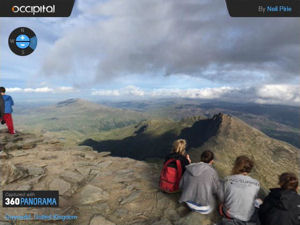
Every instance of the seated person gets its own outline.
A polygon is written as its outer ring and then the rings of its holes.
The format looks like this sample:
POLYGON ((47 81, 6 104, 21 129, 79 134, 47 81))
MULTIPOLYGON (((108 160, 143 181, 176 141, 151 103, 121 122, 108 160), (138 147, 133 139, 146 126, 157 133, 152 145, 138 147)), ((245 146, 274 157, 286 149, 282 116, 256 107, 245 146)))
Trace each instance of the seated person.
POLYGON ((214 209, 216 205, 215 195, 221 200, 223 199, 223 193, 222 186, 220 182, 219 177, 216 171, 213 167, 214 160, 214 156, 213 152, 209 151, 204 151, 201 156, 201 162, 197 163, 193 163, 187 166, 184 174, 180 182, 180 188, 182 192, 179 202, 185 202, 190 209, 194 211, 198 212, 202 214, 207 214, 211 213, 214 209))
POLYGON ((256 180, 250 177, 249 174, 251 172, 254 165, 254 162, 246 156, 239 156, 236 160, 232 171, 232 175, 225 178, 224 185, 224 203, 220 207, 220 212, 223 217, 222 224, 248 224, 253 216, 254 216, 256 200, 258 193, 260 189, 260 183, 256 180))
POLYGON ((183 139, 178 139, 180 140, 176 140, 173 144, 172 150, 170 154, 166 156, 163 168, 161 172, 160 181, 160 189, 165 192, 170 193, 178 192, 179 190, 179 183, 182 176, 186 168, 186 166, 190 164, 191 162, 189 155, 186 152, 186 141, 183 139))
POLYGON ((284 173, 279 176, 279 182, 280 188, 276 188, 272 189, 269 195, 265 198, 264 203, 260 207, 259 212, 259 216, 262 225, 300 225, 300 197, 297 192, 299 186, 299 182, 297 176, 293 173, 284 173))

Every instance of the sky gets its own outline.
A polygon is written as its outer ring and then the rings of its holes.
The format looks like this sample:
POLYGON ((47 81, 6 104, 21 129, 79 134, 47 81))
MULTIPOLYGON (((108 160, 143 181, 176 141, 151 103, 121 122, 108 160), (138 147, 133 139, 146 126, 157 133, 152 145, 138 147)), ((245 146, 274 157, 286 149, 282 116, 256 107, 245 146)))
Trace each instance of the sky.
POLYGON ((77 0, 71 18, 0 18, 0 85, 7 87, 7 92, 19 101, 58 101, 69 98, 78 97, 93 100, 103 99, 120 100, 138 100, 158 98, 185 98, 278 104, 300 105, 300 18, 230 18, 224 1, 216 0, 87 0, 77 0), (23 26, 30 27, 38 36, 38 46, 34 53, 25 57, 15 56, 8 47, 8 36, 16 28, 23 26))

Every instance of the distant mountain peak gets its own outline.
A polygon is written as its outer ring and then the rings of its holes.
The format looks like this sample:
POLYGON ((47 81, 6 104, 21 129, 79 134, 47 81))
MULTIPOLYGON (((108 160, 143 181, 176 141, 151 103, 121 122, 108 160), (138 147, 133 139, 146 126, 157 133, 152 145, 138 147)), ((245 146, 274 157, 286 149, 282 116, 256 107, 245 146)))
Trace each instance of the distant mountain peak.
POLYGON ((78 102, 84 101, 84 100, 77 98, 70 98, 72 99, 68 99, 57 103, 58 108, 59 107, 66 106, 76 103, 80 103, 78 102))

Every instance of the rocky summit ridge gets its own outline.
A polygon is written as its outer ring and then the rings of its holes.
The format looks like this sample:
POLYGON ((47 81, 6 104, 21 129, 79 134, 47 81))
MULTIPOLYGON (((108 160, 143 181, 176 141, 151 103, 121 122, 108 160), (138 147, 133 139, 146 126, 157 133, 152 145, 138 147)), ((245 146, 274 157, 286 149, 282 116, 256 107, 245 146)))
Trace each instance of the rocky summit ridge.
POLYGON ((99 153, 87 146, 74 146, 66 145, 54 138, 18 132, 16 135, 10 135, 0 129, 0 191, 7 190, 59 190, 60 196, 60 208, 0 208, 0 225, 28 225, 58 225, 62 224, 89 225, 214 225, 221 219, 216 213, 206 216, 190 212, 185 205, 178 203, 179 194, 164 194, 158 188, 158 182, 162 161, 153 159, 147 162, 124 157, 119 157, 116 153, 113 158, 108 151, 118 147, 121 152, 119 156, 139 154, 146 154, 149 150, 160 156, 167 154, 174 139, 185 138, 189 145, 189 153, 193 162, 199 161, 201 152, 208 149, 212 150, 216 156, 215 166, 221 177, 229 175, 235 158, 240 155, 247 155, 255 160, 255 167, 251 176, 259 180, 264 191, 276 186, 279 173, 290 171, 299 174, 300 150, 287 143, 273 139, 238 119, 225 114, 218 114, 209 119, 199 118, 189 122, 176 123, 168 121, 160 121, 144 122, 134 127, 132 131, 133 135, 122 140, 112 140, 100 145, 99 153), (37 214, 47 215, 52 214, 77 216, 78 220, 68 221, 19 221, 15 223, 10 223, 4 220, 6 214, 12 215, 37 214), (108 148, 103 150, 103 146, 108 148))
POLYGON ((63 224, 86 225, 124 225, 128 224, 137 225, 172 225, 199 224, 203 225, 214 224, 218 218, 215 214, 209 217, 190 212, 184 205, 178 203, 179 194, 168 195, 158 191, 158 177, 161 168, 161 164, 148 163, 127 158, 111 157, 108 152, 96 153, 89 147, 80 146, 68 147, 56 140, 30 134, 20 133, 13 136, 6 134, 4 130, 0 130, 0 169, 1 178, 0 185, 0 191, 7 190, 59 190, 60 196, 60 208, 4 208, 0 207, 0 225, 21 224, 40 225, 57 225, 63 224), (12 223, 5 220, 5 214, 13 215, 36 214, 44 214, 73 215, 78 216, 78 220, 68 221, 19 221, 12 223))

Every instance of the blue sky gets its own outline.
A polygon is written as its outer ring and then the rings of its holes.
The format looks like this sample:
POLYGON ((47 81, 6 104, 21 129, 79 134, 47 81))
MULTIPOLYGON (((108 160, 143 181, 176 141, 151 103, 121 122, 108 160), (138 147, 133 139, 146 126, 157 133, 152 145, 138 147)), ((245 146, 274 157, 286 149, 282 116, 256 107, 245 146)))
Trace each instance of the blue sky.
POLYGON ((299 83, 300 79, 300 20, 293 18, 230 18, 224 2, 217 0, 189 0, 185 1, 173 0, 108 0, 104 1, 94 0, 77 0, 72 16, 67 18, 0 18, 0 84, 8 88, 8 92, 20 101, 39 101, 46 98, 52 101, 73 97, 80 97, 88 99, 137 99, 175 97, 214 99, 268 103, 300 105, 299 83), (37 49, 32 55, 24 57, 16 56, 9 50, 7 42, 10 32, 21 25, 33 29, 39 40, 37 49))

